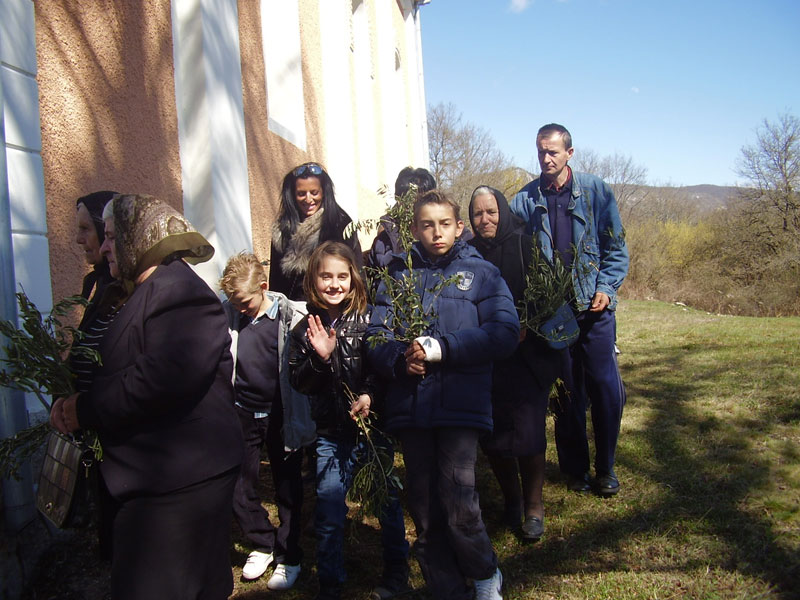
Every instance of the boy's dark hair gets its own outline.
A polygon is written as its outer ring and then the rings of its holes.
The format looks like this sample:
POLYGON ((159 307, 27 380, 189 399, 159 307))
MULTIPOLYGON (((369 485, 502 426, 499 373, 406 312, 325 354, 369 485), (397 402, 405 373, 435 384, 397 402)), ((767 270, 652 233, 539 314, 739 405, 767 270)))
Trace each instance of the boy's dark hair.
POLYGON ((432 174, 427 170, 423 168, 414 168, 409 166, 402 169, 399 173, 395 182, 394 192, 396 197, 401 197, 407 193, 412 183, 416 186, 418 195, 436 189, 436 181, 432 174))
POLYGON ((555 134, 560 135, 567 150, 573 146, 572 138, 570 132, 562 125, 555 123, 551 123, 541 127, 537 133, 536 139, 537 141, 541 138, 548 138, 555 134))
POLYGON ((325 242, 316 248, 310 258, 303 282, 303 287, 308 303, 322 309, 328 309, 326 304, 316 289, 315 280, 322 261, 326 257, 330 256, 341 259, 348 264, 351 281, 350 290, 342 304, 342 314, 358 313, 365 313, 367 306, 367 298, 366 287, 357 265, 355 254, 351 248, 343 243, 330 240, 325 242))
POLYGON ((229 258, 219 282, 219 286, 222 292, 229 298, 239 291, 249 293, 256 293, 260 288, 260 283, 268 281, 264 265, 254 254, 247 252, 241 252, 229 258))
POLYGON ((456 221, 461 221, 460 212, 460 206, 446 194, 439 190, 431 190, 418 197, 413 206, 413 222, 416 223, 419 215, 419 212, 423 206, 431 204, 446 205, 451 207, 456 221))

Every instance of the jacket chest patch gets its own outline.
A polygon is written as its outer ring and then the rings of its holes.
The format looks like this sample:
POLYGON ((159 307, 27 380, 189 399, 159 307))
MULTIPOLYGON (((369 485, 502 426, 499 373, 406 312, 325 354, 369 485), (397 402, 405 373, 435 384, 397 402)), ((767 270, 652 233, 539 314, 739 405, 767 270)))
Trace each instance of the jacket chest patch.
POLYGON ((457 284, 458 289, 465 291, 470 290, 474 281, 475 276, 474 272, 468 271, 458 271, 457 274, 459 276, 459 280, 457 284))

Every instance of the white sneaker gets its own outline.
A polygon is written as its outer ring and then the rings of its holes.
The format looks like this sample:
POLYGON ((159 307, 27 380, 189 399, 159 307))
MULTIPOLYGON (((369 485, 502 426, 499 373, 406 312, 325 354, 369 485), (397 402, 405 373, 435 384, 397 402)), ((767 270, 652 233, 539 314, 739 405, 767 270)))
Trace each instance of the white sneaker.
POLYGON ((502 600, 501 590, 502 586, 502 575, 499 567, 491 578, 480 580, 475 580, 474 585, 476 593, 476 600, 502 600))
POLYGON ((267 584, 268 589, 273 590, 286 590, 291 588, 295 583, 301 570, 301 565, 290 565, 279 563, 276 567, 267 584))
POLYGON ((273 561, 273 554, 257 550, 255 550, 250 553, 242 570, 242 575, 244 579, 251 580, 256 579, 263 575, 269 566, 273 561))

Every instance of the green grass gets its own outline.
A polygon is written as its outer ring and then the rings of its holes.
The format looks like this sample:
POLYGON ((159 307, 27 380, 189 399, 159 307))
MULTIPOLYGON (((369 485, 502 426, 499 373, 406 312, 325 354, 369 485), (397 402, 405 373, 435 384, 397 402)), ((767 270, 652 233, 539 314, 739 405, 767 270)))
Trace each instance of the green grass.
MULTIPOLYGON (((714 600, 800 598, 800 318, 755 318, 720 316, 659 302, 625 301, 618 311, 620 362, 628 393, 618 451, 617 470, 623 488, 614 499, 568 493, 558 472, 551 418, 548 422, 547 478, 545 485, 545 537, 537 544, 525 544, 501 526, 502 497, 484 459, 480 460, 478 477, 484 516, 504 573, 504 597, 508 600, 578 599, 651 600, 690 598, 714 600)), ((290 600, 313 598, 317 588, 314 572, 313 495, 307 495, 307 523, 302 542, 306 554, 297 588, 279 595, 266 591, 266 578, 250 583, 239 580, 248 549, 237 536, 232 555, 236 585, 234 599, 251 600, 275 596, 290 600)), ((381 571, 379 531, 374 522, 349 523, 354 537, 344 549, 349 577, 345 599, 366 598, 381 571)), ((425 585, 414 562, 411 575, 416 589, 425 585)), ((430 598, 423 590, 406 598, 430 598)), ((413 540, 413 524, 407 519, 409 538, 413 540)))

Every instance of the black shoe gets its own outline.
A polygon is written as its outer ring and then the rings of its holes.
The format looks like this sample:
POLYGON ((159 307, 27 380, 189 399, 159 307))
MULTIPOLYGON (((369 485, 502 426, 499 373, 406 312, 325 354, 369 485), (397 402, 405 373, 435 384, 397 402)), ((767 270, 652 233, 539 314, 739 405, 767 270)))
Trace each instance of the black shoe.
POLYGON ((413 591, 413 588, 408 584, 409 574, 409 568, 407 563, 402 563, 395 566, 387 566, 385 569, 378 586, 373 589, 369 597, 370 600, 385 600, 398 597, 413 591))
POLYGON ((567 475, 567 489, 576 492, 588 492, 592 490, 591 482, 591 478, 588 472, 581 476, 567 475))
POLYGON ((595 480, 595 485, 596 493, 601 496, 608 497, 616 495, 619 491, 620 487, 619 481, 613 472, 608 474, 598 476, 595 480))
POLYGON ((527 516, 522 525, 522 535, 523 539, 535 541, 540 539, 542 536, 544 531, 543 520, 535 516, 527 516))

